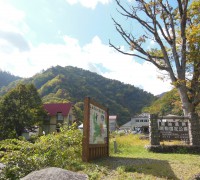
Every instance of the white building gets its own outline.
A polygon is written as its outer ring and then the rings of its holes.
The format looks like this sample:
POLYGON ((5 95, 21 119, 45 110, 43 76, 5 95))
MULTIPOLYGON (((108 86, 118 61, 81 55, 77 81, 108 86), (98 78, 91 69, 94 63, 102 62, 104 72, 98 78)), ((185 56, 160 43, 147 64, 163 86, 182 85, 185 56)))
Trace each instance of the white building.
POLYGON ((147 113, 142 113, 142 114, 135 116, 131 118, 132 126, 132 130, 144 132, 144 133, 148 133, 149 131, 149 114, 147 113))

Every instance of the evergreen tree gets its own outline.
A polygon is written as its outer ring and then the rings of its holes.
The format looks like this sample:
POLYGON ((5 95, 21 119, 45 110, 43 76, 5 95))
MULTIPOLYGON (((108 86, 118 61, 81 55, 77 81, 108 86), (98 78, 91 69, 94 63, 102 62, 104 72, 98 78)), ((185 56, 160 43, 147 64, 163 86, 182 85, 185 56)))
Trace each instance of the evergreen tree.
POLYGON ((33 127, 44 119, 46 115, 45 111, 44 111, 42 102, 36 88, 31 84, 23 85, 25 84, 19 84, 18 86, 10 91, 2 98, 0 112, 0 134, 2 139, 21 136, 25 129, 28 129, 29 131, 33 131, 33 127))

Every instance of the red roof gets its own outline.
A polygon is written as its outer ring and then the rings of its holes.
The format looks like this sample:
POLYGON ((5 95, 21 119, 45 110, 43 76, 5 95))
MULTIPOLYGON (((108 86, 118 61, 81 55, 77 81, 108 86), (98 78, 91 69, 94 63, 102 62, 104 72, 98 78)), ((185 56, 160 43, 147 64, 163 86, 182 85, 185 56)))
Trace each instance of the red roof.
POLYGON ((58 112, 62 113, 63 116, 67 116, 72 106, 72 103, 56 103, 52 104, 44 104, 44 107, 46 111, 47 111, 50 116, 54 116, 57 115, 58 112))

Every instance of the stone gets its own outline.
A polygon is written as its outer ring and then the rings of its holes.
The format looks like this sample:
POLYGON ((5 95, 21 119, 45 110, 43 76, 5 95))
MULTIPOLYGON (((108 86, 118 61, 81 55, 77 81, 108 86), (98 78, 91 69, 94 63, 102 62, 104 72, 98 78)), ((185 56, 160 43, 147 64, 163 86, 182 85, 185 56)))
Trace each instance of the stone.
POLYGON ((190 179, 192 180, 200 180, 200 173, 199 173, 195 175, 193 175, 195 176, 190 179))
POLYGON ((4 164, 0 163, 0 173, 5 166, 4 164))
POLYGON ((34 171, 29 174, 21 179, 22 180, 54 180, 87 180, 88 178, 89 177, 85 174, 82 174, 59 168, 53 167, 48 168, 42 169, 38 171, 34 171))

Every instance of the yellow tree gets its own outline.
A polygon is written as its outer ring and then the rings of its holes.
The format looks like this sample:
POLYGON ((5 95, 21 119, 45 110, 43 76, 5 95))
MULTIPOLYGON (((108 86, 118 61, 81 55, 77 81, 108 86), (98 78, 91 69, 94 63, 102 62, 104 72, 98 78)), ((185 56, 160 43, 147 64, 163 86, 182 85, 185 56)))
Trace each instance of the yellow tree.
POLYGON ((200 27, 199 22, 200 0, 195 0, 190 3, 189 0, 176 0, 172 1, 166 0, 135 0, 129 7, 127 4, 123 4, 120 0, 115 0, 119 9, 118 12, 123 16, 127 18, 137 26, 135 31, 131 32, 127 31, 123 26, 114 19, 113 19, 117 31, 129 46, 132 52, 125 52, 110 42, 110 46, 114 48, 121 53, 142 59, 151 63, 161 70, 166 71, 170 78, 172 83, 178 90, 182 104, 182 108, 185 116, 190 116, 190 145, 200 145, 200 127, 198 114, 196 112, 196 108, 200 101, 200 66, 199 51, 200 35, 199 31, 200 27), (155 43, 155 49, 151 48, 147 49, 147 45, 151 40, 155 43), (138 26, 141 26, 144 31, 138 37, 138 26))

